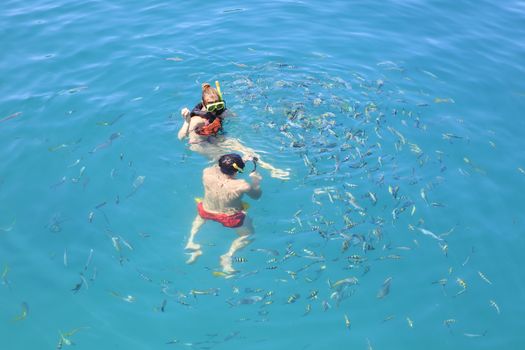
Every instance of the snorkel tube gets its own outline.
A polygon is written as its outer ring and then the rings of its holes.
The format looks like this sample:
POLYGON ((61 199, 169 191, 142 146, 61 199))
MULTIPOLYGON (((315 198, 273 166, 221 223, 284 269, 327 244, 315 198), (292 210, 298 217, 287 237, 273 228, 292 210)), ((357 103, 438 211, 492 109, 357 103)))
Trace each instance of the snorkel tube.
POLYGON ((216 89, 220 99, 220 101, 224 101, 223 98, 220 86, 219 81, 215 81, 216 89))

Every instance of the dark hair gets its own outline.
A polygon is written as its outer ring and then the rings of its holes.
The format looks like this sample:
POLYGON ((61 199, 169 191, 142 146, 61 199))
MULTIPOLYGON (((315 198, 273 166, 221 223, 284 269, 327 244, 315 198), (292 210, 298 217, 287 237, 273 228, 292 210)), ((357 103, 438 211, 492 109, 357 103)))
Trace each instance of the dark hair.
POLYGON ((230 154, 228 154, 221 156, 218 162, 221 172, 227 175, 234 175, 237 171, 237 169, 235 169, 234 164, 238 167, 244 170, 245 164, 240 155, 233 153, 230 154))

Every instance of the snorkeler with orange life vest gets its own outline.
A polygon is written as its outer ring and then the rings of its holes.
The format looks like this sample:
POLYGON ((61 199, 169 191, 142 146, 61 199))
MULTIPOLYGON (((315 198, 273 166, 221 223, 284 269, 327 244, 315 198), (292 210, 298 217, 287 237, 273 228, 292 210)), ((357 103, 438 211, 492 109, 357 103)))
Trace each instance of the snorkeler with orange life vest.
POLYGON ((245 159, 258 158, 260 167, 269 170, 272 177, 285 180, 288 180, 290 175, 288 171, 276 168, 262 160, 260 156, 252 149, 245 146, 238 140, 233 138, 228 138, 221 134, 224 120, 227 115, 227 110, 218 81, 216 81, 216 88, 211 87, 208 83, 202 84, 202 100, 191 111, 187 108, 183 108, 181 112, 184 122, 178 133, 179 140, 189 137, 189 149, 207 157, 213 160, 217 160, 220 156, 228 152, 238 152, 244 155, 245 159))

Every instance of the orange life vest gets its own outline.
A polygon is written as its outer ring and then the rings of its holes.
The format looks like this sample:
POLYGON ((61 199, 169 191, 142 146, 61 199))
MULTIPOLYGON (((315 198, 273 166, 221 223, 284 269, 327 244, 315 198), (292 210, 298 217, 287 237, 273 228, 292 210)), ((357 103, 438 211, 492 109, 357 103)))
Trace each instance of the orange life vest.
POLYGON ((218 117, 216 117, 212 122, 204 126, 200 127, 195 130, 198 135, 205 136, 214 136, 218 134, 222 129, 222 118, 218 117))

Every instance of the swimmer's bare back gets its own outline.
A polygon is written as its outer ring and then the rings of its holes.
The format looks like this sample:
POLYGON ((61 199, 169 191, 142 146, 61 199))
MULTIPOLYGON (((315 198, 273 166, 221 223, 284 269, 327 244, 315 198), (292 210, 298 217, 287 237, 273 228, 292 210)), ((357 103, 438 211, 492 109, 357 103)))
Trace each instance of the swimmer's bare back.
POLYGON ((222 173, 217 165, 204 170, 203 175, 203 181, 205 192, 203 203, 204 209, 211 212, 218 213, 232 214, 243 210, 242 197, 245 194, 255 199, 259 198, 261 194, 259 185, 260 179, 260 175, 253 173, 252 179, 253 183, 251 186, 247 181, 240 179, 236 179, 222 173))

